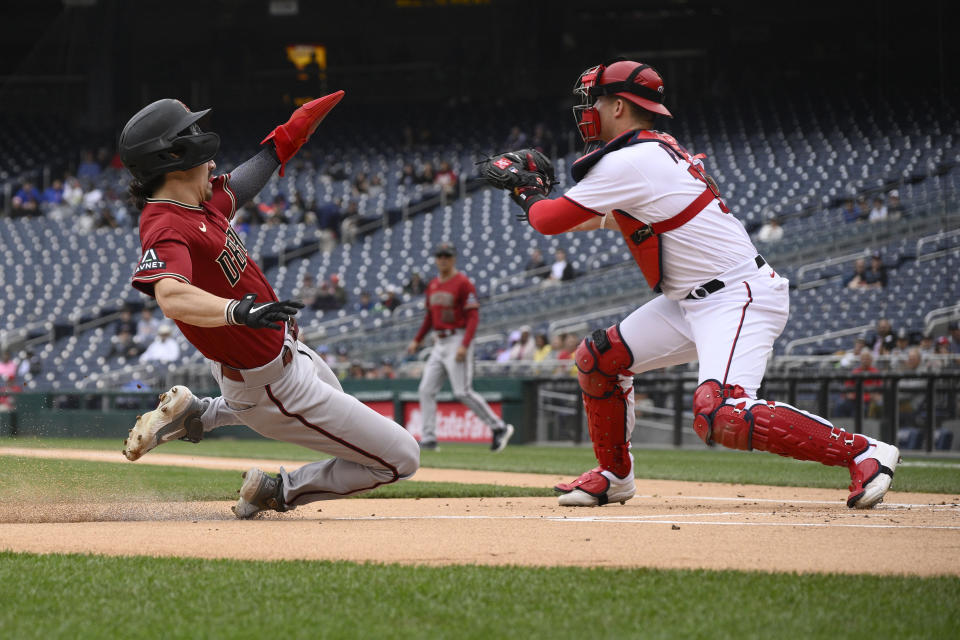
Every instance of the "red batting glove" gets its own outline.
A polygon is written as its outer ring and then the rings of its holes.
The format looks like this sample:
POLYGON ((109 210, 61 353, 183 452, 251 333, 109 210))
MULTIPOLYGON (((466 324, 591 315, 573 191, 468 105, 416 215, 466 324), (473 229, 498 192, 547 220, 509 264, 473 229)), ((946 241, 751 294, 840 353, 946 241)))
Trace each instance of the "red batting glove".
POLYGON ((309 138, 323 119, 344 96, 342 90, 306 103, 295 111, 287 122, 275 128, 260 144, 265 144, 272 138, 277 156, 281 164, 279 175, 283 177, 286 164, 309 138))

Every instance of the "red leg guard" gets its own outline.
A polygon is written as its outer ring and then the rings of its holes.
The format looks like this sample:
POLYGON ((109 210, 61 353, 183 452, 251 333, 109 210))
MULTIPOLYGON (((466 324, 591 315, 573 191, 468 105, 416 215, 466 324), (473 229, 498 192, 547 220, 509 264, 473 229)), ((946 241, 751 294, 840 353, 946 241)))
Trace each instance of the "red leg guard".
POLYGON ((722 386, 718 381, 712 379, 703 382, 695 391, 693 401, 693 410, 695 417, 693 427, 698 436, 708 444, 718 442, 724 447, 745 450, 749 449, 749 429, 744 429, 739 425, 742 421, 734 407, 723 405, 726 398, 742 398, 747 396, 743 388, 737 385, 722 386))
POLYGON ((632 473, 632 464, 629 454, 629 441, 633 423, 632 388, 624 391, 618 376, 629 373, 629 367, 632 362, 632 355, 622 339, 617 325, 604 330, 598 330, 581 342, 574 355, 578 370, 578 378, 582 390, 589 431, 600 468, 611 471, 620 478, 632 473))
POLYGON ((295 111, 287 122, 275 128, 260 144, 264 144, 273 139, 277 155, 281 163, 279 175, 283 177, 286 164, 309 138, 323 119, 343 97, 344 91, 339 91, 306 103, 295 111))
POLYGON ((817 417, 785 404, 747 399, 741 387, 721 388, 717 381, 709 380, 700 385, 694 395, 695 430, 706 442, 713 440, 728 448, 767 451, 800 460, 812 460, 826 465, 851 467, 855 457, 867 450, 869 444, 865 436, 848 433, 817 417), (724 404, 725 397, 746 398, 735 404, 724 404))

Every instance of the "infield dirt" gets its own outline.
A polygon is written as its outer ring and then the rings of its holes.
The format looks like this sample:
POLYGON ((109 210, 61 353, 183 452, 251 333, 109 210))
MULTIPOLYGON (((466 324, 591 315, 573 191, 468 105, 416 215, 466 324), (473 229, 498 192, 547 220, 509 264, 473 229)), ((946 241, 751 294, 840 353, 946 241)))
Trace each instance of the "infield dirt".
MULTIPOLYGON (((844 503, 845 487, 832 490, 654 480, 637 479, 638 495, 627 503, 594 508, 560 508, 554 498, 352 499, 313 503, 284 514, 270 514, 253 521, 233 520, 229 502, 45 502, 30 504, 0 501, 0 549, 41 553, 55 552, 275 560, 318 559, 439 565, 452 564, 689 568, 925 575, 960 575, 960 496, 890 492, 884 503, 869 511, 848 510, 844 503)), ((433 469, 420 469, 413 481, 484 483, 511 486, 552 486, 560 476, 433 469)), ((268 470, 302 463, 152 454, 138 463, 240 470, 256 464, 268 470)), ((95 451, 3 448, 3 454, 114 461, 121 455, 95 451)))

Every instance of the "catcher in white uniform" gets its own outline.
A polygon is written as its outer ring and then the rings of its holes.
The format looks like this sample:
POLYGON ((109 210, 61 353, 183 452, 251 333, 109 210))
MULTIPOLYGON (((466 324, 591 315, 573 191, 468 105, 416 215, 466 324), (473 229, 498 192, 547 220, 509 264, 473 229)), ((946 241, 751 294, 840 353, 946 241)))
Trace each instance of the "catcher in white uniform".
POLYGON ((769 355, 789 316, 788 282, 760 257, 740 222, 729 212, 714 181, 704 172, 701 154, 692 156, 670 135, 652 130, 655 114, 672 116, 663 103, 663 80, 651 66, 623 60, 585 70, 574 89, 581 102, 573 111, 588 151, 571 166, 576 185, 558 199, 546 199, 554 180, 550 162, 535 150, 520 150, 489 159, 481 170, 492 185, 508 189, 532 226, 545 235, 601 228, 619 229, 650 287, 663 294, 631 313, 618 324, 592 333, 581 342, 575 354, 592 443, 599 465, 572 482, 556 485, 561 506, 595 506, 630 499, 635 493, 633 458, 629 451, 634 421, 633 375, 649 370, 699 360, 699 385, 693 396, 694 431, 706 442, 744 450, 754 449, 850 469, 849 508, 871 508, 882 500, 890 485, 899 457, 898 448, 863 435, 846 432, 826 420, 786 404, 756 398, 769 355))

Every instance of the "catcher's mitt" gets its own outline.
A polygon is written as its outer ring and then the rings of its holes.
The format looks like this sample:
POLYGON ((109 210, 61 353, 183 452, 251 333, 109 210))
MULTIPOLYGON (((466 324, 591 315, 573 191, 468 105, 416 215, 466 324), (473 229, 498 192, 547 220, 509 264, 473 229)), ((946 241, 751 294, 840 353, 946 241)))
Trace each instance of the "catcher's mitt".
POLYGON ((494 187, 508 190, 511 196, 524 210, 525 215, 533 203, 547 196, 556 182, 554 169, 549 159, 537 149, 523 149, 490 157, 481 162, 480 172, 483 178, 494 187))

